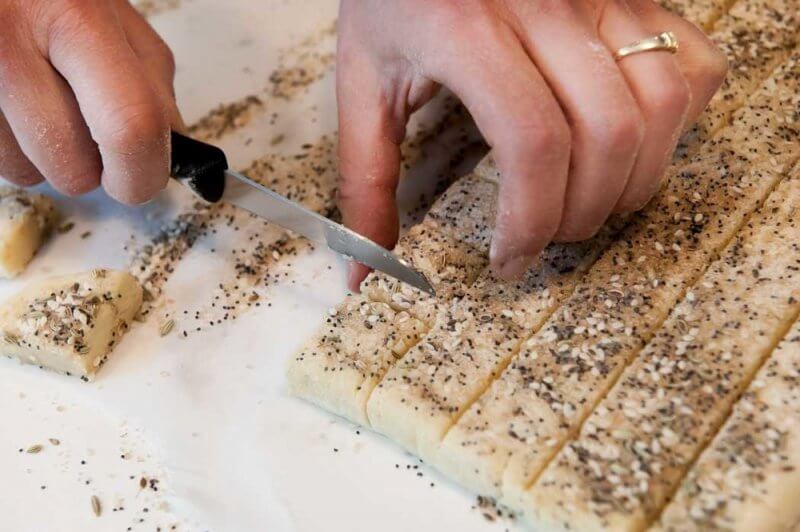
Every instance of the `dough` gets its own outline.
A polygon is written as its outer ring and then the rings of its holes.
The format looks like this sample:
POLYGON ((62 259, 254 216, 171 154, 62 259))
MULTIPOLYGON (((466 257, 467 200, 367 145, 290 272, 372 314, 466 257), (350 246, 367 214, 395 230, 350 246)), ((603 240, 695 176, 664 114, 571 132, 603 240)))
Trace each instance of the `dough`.
POLYGON ((361 291, 374 301, 386 303, 396 309, 408 311, 411 315, 431 326, 436 319, 436 315, 454 297, 462 294, 488 264, 488 257, 471 246, 463 243, 440 231, 438 227, 426 220, 415 226, 401 238, 395 249, 395 253, 425 275, 437 291, 435 298, 380 272, 372 272, 362 284, 361 291))
POLYGON ((721 427, 733 404, 800 312, 800 222, 793 211, 800 202, 800 172, 783 182, 765 204, 671 314, 668 320, 585 422, 578 437, 567 443, 544 471, 524 499, 525 518, 537 529, 642 531, 659 512, 701 450, 721 427))
POLYGON ((135 278, 126 272, 94 269, 92 272, 63 276, 33 283, 4 303, 0 309, 0 327, 3 337, 0 347, 0 353, 25 363, 37 365, 70 375, 75 375, 87 379, 93 376, 106 360, 113 347, 123 336, 142 303, 142 291, 135 278))
POLYGON ((41 245, 54 224, 57 216, 53 201, 48 197, 40 194, 30 193, 20 189, 9 187, 0 187, 0 276, 7 278, 13 278, 23 271, 41 245))
POLYGON ((495 226, 498 185, 494 182, 483 179, 473 173, 461 178, 451 185, 437 200, 431 208, 426 217, 427 222, 436 227, 442 232, 460 241, 472 246, 488 257, 492 235, 495 226))
POLYGON ((800 509, 796 503, 796 496, 800 489, 800 361, 800 322, 798 322, 758 374, 722 429, 692 468, 672 501, 667 505, 655 530, 670 532, 717 530, 749 532, 755 530, 762 532, 794 530, 793 526, 800 518, 800 509))
POLYGON ((349 420, 364 425, 368 424, 365 409, 367 399, 375 386, 383 377, 388 369, 410 348, 427 329, 425 325, 405 311, 396 311, 386 304, 369 301, 366 297, 358 295, 349 297, 328 316, 322 330, 305 344, 303 348, 290 359, 288 370, 289 392, 296 396, 301 397, 349 420))
MULTIPOLYGON (((795 0, 742 0, 733 4, 729 12, 718 20, 710 37, 720 48, 728 60, 729 69, 720 89, 714 96, 697 122, 682 139, 678 148, 678 158, 687 160, 697 153, 701 145, 729 123, 733 112, 742 106, 748 98, 781 62, 785 60, 797 41, 796 27, 800 27, 800 15, 795 0)), ((695 2, 681 2, 691 4, 695 2)))
MULTIPOLYGON (((523 345, 519 354, 447 434, 441 452, 445 463, 432 462, 480 493, 497 497, 514 507, 519 492, 529 486, 565 439, 571 436, 623 370, 658 329, 686 289, 692 285, 712 259, 744 223, 746 216, 759 206, 782 177, 770 158, 758 158, 752 162, 731 151, 721 150, 712 141, 689 164, 672 170, 662 191, 596 262, 562 305, 532 338, 523 345)), ((742 149, 760 150, 767 143, 760 136, 742 136, 742 149)), ((748 130, 748 122, 738 121, 714 138, 732 137, 734 129, 748 130)), ((778 119, 785 115, 781 105, 768 112, 778 119)), ((785 91, 797 90, 800 76, 785 91)), ((798 154, 799 144, 788 152, 798 154)))

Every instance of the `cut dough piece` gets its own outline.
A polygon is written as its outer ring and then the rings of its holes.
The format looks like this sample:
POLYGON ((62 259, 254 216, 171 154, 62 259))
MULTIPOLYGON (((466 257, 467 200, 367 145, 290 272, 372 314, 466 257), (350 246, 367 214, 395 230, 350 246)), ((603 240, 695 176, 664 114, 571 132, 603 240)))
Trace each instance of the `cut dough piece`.
POLYGON ((125 333, 142 303, 142 290, 135 278, 126 272, 97 269, 91 272, 58 277, 31 284, 0 306, 0 329, 4 335, 0 353, 23 362, 41 366, 70 375, 76 375, 86 379, 92 377, 105 362, 108 354, 125 333))
POLYGON ((419 456, 426 458, 438 445, 446 430, 463 410, 488 384, 517 350, 523 331, 506 316, 487 313, 480 303, 456 299, 448 309, 440 313, 434 328, 391 369, 374 391, 367 404, 367 413, 372 427, 419 456))
POLYGON ((564 446, 526 495, 524 513, 536 529, 642 531, 657 515, 699 453, 721 426, 735 401, 800 312, 800 224, 794 212, 800 201, 800 173, 782 183, 760 210, 674 310, 656 336, 624 372, 619 381, 586 420, 578 437, 564 446))
POLYGON ((720 19, 715 28, 712 38, 729 60, 729 69, 725 79, 714 99, 716 109, 730 112, 743 105, 751 94, 769 77, 774 69, 785 60, 798 41, 797 29, 800 22, 800 14, 796 0, 742 0, 734 4, 727 15, 720 19))
POLYGON ((706 30, 711 29, 716 21, 728 10, 730 6, 736 0, 659 0, 659 3, 665 8, 673 12, 706 30))
POLYGON ((380 272, 372 272, 362 284, 361 291, 374 301, 386 303, 397 310, 404 310, 430 326, 435 322, 437 313, 454 297, 462 294, 488 263, 488 258, 473 247, 458 241, 441 231, 431 221, 426 220, 412 228, 407 234, 402 237, 395 249, 395 253, 425 275, 436 290, 436 298, 422 292, 380 272))
POLYGON ((720 432, 692 468, 675 496, 662 513, 659 524, 654 529, 669 532, 683 532, 712 530, 776 532, 791 530, 800 518, 800 509, 795 501, 800 489, 800 322, 797 323, 753 380, 720 432))
POLYGON ((577 281, 591 266, 602 251, 624 226, 626 221, 620 217, 614 217, 593 238, 579 243, 563 244, 551 244, 540 255, 536 266, 529 269, 519 281, 513 282, 504 281, 496 276, 491 268, 487 268, 480 274, 467 293, 469 298, 481 304, 485 311, 493 315, 504 315, 510 318, 530 335, 537 330, 555 309, 573 290, 577 281))
POLYGON ((622 224, 619 219, 602 229, 595 238, 578 244, 551 245, 543 253, 538 267, 531 268, 519 282, 504 282, 494 276, 488 267, 460 300, 456 299, 446 313, 440 314, 433 330, 388 373, 368 402, 368 412, 372 426, 445 471, 446 456, 439 457, 438 451, 442 437, 455 421, 505 367, 514 355, 520 342, 540 326, 563 299, 569 295, 581 274, 586 271, 622 224))
POLYGON ((57 217, 53 201, 48 197, 40 194, 30 193, 23 190, 11 187, 0 187, 0 277, 13 278, 23 271, 41 245, 43 241, 52 228, 57 217))
MULTIPOLYGON (((499 498, 512 507, 519 504, 518 495, 531 484, 565 439, 573 433, 615 381, 624 367, 653 335, 687 287, 691 285, 743 224, 745 217, 759 206, 782 177, 767 159, 752 164, 744 158, 710 143, 687 165, 671 169, 663 189, 585 275, 572 294, 532 338, 523 345, 519 354, 447 434, 441 453, 449 456, 448 471, 459 470, 461 479, 469 475, 469 485, 478 492, 499 498)), ((744 141, 755 147, 762 141, 756 137, 744 141)), ((737 121, 730 127, 745 127, 737 121)))
POLYGON ((427 329, 424 324, 404 311, 396 311, 384 303, 371 302, 363 296, 350 296, 327 319, 321 331, 306 343, 304 347, 290 360, 288 371, 289 392, 294 395, 305 399, 347 419, 368 426, 365 409, 367 399, 375 386, 390 367, 412 347, 427 329))
POLYGON ((748 98, 770 74, 774 68, 782 62, 796 43, 797 34, 796 29, 800 21, 795 0, 740 0, 734 4, 729 13, 717 22, 712 37, 726 56, 729 64, 729 69, 721 87, 697 122, 680 141, 676 156, 682 160, 687 160, 697 153, 701 144, 712 137, 720 129, 728 125, 734 111, 744 105, 748 98))
POLYGON ((740 155, 750 160, 763 159, 770 159, 781 165, 791 164, 800 150, 800 89, 800 52, 795 52, 781 65, 756 93, 751 96, 747 105, 734 113, 734 119, 747 127, 731 131, 731 136, 726 140, 740 155), (761 139, 757 144, 747 140, 754 138, 761 139))
POLYGON ((446 190, 433 205, 427 215, 426 219, 443 232, 462 242, 472 246, 483 253, 488 255, 493 231, 495 224, 497 201, 497 184, 475 175, 470 174, 459 179, 446 190))

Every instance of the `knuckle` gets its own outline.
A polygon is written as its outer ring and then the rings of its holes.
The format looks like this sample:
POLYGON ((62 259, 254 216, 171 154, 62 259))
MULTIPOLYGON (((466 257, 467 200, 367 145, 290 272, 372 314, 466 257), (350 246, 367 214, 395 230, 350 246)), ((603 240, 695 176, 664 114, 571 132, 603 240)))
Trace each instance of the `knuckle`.
POLYGON ((645 123, 640 111, 632 105, 624 110, 610 115, 606 115, 605 119, 595 121, 590 127, 589 138, 595 144, 595 148, 611 157, 626 155, 637 151, 643 139, 645 131, 645 123))
POLYGON ((174 75, 176 68, 176 62, 174 54, 172 50, 165 41, 156 34, 153 39, 152 45, 148 50, 148 55, 152 57, 154 61, 170 75, 174 75))
POLYGON ((667 120, 671 121, 681 119, 691 103, 691 93, 688 85, 684 79, 676 72, 675 75, 671 76, 657 84, 643 96, 642 105, 648 114, 660 120, 667 120))
POLYGON ((538 157, 546 154, 554 158, 560 158, 568 156, 572 140, 572 135, 566 120, 561 117, 545 119, 536 123, 519 123, 512 126, 513 132, 511 146, 517 153, 531 153, 538 157))
POLYGON ((94 15, 93 2, 82 0, 58 0, 60 1, 50 3, 50 9, 46 11, 46 16, 49 20, 50 24, 51 36, 56 39, 61 36, 68 36, 92 26, 94 15))
POLYGON ((105 122, 108 126, 103 126, 98 143, 101 147, 122 155, 137 155, 166 144, 169 133, 169 121, 159 107, 153 104, 147 103, 145 104, 131 104, 112 111, 105 122))

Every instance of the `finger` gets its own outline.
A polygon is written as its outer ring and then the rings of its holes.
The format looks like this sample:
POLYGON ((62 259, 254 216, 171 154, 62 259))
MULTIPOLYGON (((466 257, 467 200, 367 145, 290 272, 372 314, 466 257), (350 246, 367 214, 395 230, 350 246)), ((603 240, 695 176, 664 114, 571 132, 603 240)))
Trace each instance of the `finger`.
POLYGON ((727 58, 700 29, 688 21, 666 10, 651 0, 629 0, 628 4, 648 33, 659 33, 663 31, 672 31, 676 36, 679 46, 676 56, 678 66, 687 82, 690 93, 690 103, 685 122, 687 127, 694 123, 705 108, 722 83, 727 71, 727 58))
POLYGON ((170 118, 172 127, 178 130, 185 130, 186 128, 176 102, 174 87, 175 69, 175 61, 171 50, 159 35, 132 5, 126 0, 116 0, 120 19, 128 42, 139 59, 170 118))
POLYGON ((44 180, 41 174, 25 155, 21 149, 3 113, 0 113, 0 177, 18 186, 31 186, 39 183, 44 180))
POLYGON ((627 183, 643 136, 643 119, 637 103, 616 63, 595 31, 595 24, 590 15, 579 10, 585 3, 567 2, 546 3, 552 7, 544 11, 537 1, 524 5, 517 29, 529 53, 553 90, 566 114, 572 129, 572 158, 563 215, 556 239, 563 241, 584 240, 596 233, 611 213, 627 183))
POLYGON ((567 122, 553 94, 525 52, 517 37, 509 27, 483 20, 478 16, 466 15, 456 26, 455 34, 444 40, 450 48, 445 50, 426 66, 435 78, 453 91, 467 107, 490 145, 503 178, 499 188, 497 221, 490 252, 493 267, 499 275, 507 279, 518 277, 528 268, 554 235, 561 219, 570 155, 570 134, 567 122), (462 57, 462 61, 451 61, 451 57, 462 57))
POLYGON ((103 164, 102 183, 108 194, 121 202, 133 204, 149 200, 165 187, 168 179, 170 125, 167 114, 133 50, 128 43, 112 5, 103 0, 75 3, 72 9, 58 14, 51 22, 49 53, 53 65, 67 80, 74 92, 92 135, 99 148, 103 164))
MULTIPOLYGON (((616 212, 630 212, 640 209, 657 191, 664 171, 677 145, 691 101, 691 94, 687 83, 677 64, 675 57, 668 51, 652 51, 623 58, 617 62, 643 114, 645 129, 643 140, 626 187, 615 208, 616 212)), ((609 49, 614 51, 632 43, 653 35, 638 20, 621 0, 612 0, 607 5, 599 26, 599 32, 609 49)))
MULTIPOLYGON (((358 47, 350 45, 346 39, 340 39, 337 61, 337 91, 339 126, 339 142, 338 147, 340 178, 338 190, 338 204, 346 226, 388 248, 394 247, 398 233, 398 215, 395 196, 400 166, 400 153, 399 144, 404 136, 405 118, 392 109, 392 96, 385 94, 381 77, 367 56, 358 47)), ((369 271, 364 265, 352 263, 347 284, 351 290, 358 291, 360 283, 369 271)))
MULTIPOLYGON (((34 47, 28 35, 8 35, 3 41, 3 59, 0 63, 0 106, 10 128, 11 135, 24 155, 57 190, 68 195, 78 195, 96 188, 100 183, 101 166, 99 154, 81 114, 79 107, 70 88, 34 47)), ((8 140, 3 147, 12 150, 12 158, 22 174, 28 173, 24 161, 13 155, 13 144, 8 140)), ((13 25, 5 30, 12 34, 21 30, 13 25)), ((36 180, 34 173, 30 179, 36 180)))

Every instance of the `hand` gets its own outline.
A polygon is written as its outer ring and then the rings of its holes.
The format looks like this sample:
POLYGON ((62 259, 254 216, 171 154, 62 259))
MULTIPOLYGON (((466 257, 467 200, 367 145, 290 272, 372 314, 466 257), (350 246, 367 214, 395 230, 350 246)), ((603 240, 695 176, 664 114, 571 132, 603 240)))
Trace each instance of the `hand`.
POLYGON ((0 0, 0 20, 4 21, 0 41, 0 176, 19 185, 31 185, 46 179, 59 191, 71 195, 85 193, 102 184, 110 196, 125 203, 139 203, 149 200, 167 184, 169 170, 169 133, 171 127, 180 127, 181 123, 172 88, 174 65, 170 50, 126 0, 0 0))
MULTIPOLYGON (((727 68, 724 57, 695 26, 646 0, 342 0, 340 15, 337 75, 340 139, 340 205, 346 225, 389 247, 396 242, 398 227, 394 195, 399 173, 400 147, 409 115, 432 98, 441 84, 453 91, 468 108, 492 149, 503 178, 499 193, 498 216, 490 252, 492 265, 503 278, 515 278, 526 270, 549 241, 579 241, 593 236, 612 213, 639 210, 655 193, 682 130, 696 119, 720 84, 727 68), (642 53, 614 61, 613 52, 632 42, 663 31, 673 31, 681 44, 677 56, 664 51, 642 53)), ((367 270, 357 265, 351 272, 350 287, 355 290, 367 270)))

